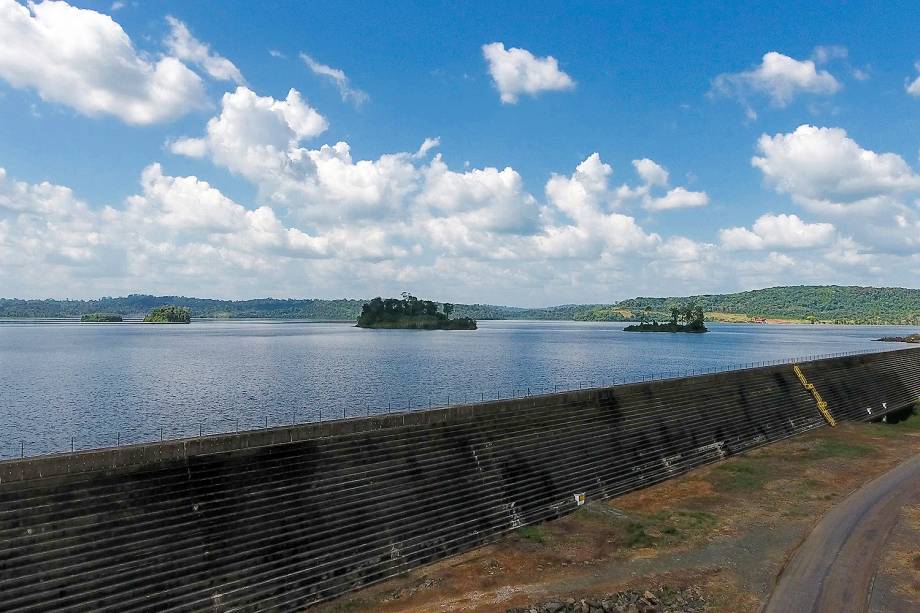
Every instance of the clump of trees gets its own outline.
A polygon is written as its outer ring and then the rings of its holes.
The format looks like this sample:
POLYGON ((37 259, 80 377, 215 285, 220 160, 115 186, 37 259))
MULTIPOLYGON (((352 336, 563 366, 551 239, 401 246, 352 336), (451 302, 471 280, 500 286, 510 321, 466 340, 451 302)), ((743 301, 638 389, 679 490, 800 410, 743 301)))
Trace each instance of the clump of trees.
POLYGON ((450 319, 450 315, 454 310, 454 304, 444 303, 439 311, 438 303, 428 300, 422 300, 404 291, 401 299, 377 297, 363 305, 361 313, 357 320, 357 327, 368 328, 384 328, 466 330, 476 329, 476 321, 466 317, 450 319))
POLYGON ((670 310, 670 320, 666 322, 659 322, 651 318, 652 310, 650 306, 644 306, 639 324, 625 327, 624 331, 655 332, 681 332, 700 333, 709 331, 705 325, 705 315, 702 308, 691 303, 673 307, 670 310))
POLYGON ((123 320, 122 316, 117 314, 101 313, 92 313, 90 314, 85 314, 81 315, 80 321, 86 323, 103 323, 122 322, 123 320))
POLYGON ((920 334, 912 334, 907 336, 893 336, 883 337, 877 340, 887 342, 900 342, 909 343, 920 344, 920 334))
POLYGON ((154 308, 145 316, 143 321, 147 323, 182 323, 186 324, 190 323, 190 308, 168 305, 154 308))

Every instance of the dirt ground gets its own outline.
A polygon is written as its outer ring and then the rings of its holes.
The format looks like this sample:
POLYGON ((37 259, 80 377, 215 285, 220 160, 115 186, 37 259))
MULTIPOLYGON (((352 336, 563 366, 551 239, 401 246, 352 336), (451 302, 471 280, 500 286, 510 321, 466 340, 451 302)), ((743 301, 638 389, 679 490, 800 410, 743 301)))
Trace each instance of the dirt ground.
MULTIPOLYGON (((561 519, 520 529, 499 542, 422 568, 317 607, 321 611, 413 611, 499 611, 555 600, 598 598, 624 590, 691 587, 702 591, 709 611, 734 613, 759 611, 786 559, 825 511, 859 486, 920 451, 920 415, 895 424, 842 423, 835 428, 825 428, 704 467, 670 481, 608 501, 591 502, 577 512, 561 519)), ((904 508, 879 572, 872 608, 880 611, 894 605, 920 608, 920 508, 904 508)))
POLYGON ((902 508, 898 523, 888 538, 885 554, 878 569, 869 608, 873 613, 878 612, 920 610, 920 503, 902 508))

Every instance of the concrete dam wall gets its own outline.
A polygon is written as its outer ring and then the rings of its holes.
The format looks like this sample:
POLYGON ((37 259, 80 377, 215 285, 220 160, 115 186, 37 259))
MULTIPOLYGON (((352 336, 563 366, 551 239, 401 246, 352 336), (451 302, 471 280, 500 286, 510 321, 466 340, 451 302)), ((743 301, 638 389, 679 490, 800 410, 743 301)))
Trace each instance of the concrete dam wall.
MULTIPOLYGON (((581 498, 607 498, 669 478, 693 467, 828 424, 791 364, 416 412, 0 462, 0 611, 165 611, 294 610, 494 540, 516 527, 573 512, 581 498)), ((800 363, 802 373, 821 395, 836 420, 872 420, 920 399, 920 348, 881 353, 800 363)))

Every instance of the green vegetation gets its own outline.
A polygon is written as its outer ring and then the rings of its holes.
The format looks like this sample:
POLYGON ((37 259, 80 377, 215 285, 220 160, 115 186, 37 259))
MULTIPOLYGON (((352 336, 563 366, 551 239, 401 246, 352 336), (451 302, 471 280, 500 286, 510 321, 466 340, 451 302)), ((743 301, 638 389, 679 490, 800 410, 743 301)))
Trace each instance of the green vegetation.
POLYGON ((850 324, 920 324, 920 289, 859 287, 855 286, 790 286, 764 289, 730 294, 692 296, 681 298, 637 298, 616 303, 617 308, 638 311, 649 305, 654 315, 661 318, 672 308, 691 301, 708 313, 720 313, 741 315, 750 320, 758 318, 770 318, 850 324))
POLYGON ((357 321, 357 327, 368 328, 415 329, 428 330, 475 330, 477 326, 475 320, 464 318, 449 319, 455 305, 444 303, 442 312, 438 312, 438 303, 427 300, 421 300, 403 291, 403 299, 383 299, 378 297, 365 304, 357 321))
MULTIPOLYGON (((453 315, 477 320, 498 319, 604 321, 641 321, 646 305, 650 308, 649 318, 666 323, 672 309, 691 302, 706 312, 710 321, 752 321, 769 318, 793 321, 862 324, 920 324, 920 289, 825 286, 772 287, 771 288, 738 293, 682 297, 634 298, 611 304, 564 305, 541 308, 527 308, 478 304, 456 304, 453 315)), ((333 299, 261 299, 234 301, 171 296, 131 295, 126 297, 81 301, 0 299, 0 317, 73 318, 92 313, 109 313, 139 318, 155 307, 165 304, 187 307, 196 318, 259 318, 355 321, 367 300, 333 299)))
POLYGON ((771 475, 771 468, 764 462, 759 462, 749 458, 737 457, 725 463, 716 466, 712 473, 714 477, 714 485, 719 489, 726 492, 753 492, 761 489, 771 475))
POLYGON ((169 305, 153 308, 144 318, 144 323, 181 323, 186 324, 190 323, 190 308, 169 305))
POLYGON ((77 318, 84 314, 100 312, 111 313, 133 318, 142 318, 152 309, 166 304, 189 308, 192 316, 198 318, 233 319, 265 318, 276 319, 303 319, 327 321, 355 321, 365 300, 259 299, 237 301, 207 299, 178 296, 136 295, 90 300, 36 300, 0 299, 0 317, 61 318, 77 318))
POLYGON ((613 529, 613 533, 617 546, 629 549, 658 547, 678 545, 710 532, 718 524, 717 517, 713 514, 702 510, 665 508, 655 512, 624 511, 612 508, 601 503, 587 505, 576 511, 573 516, 575 524, 578 528, 577 533, 586 532, 596 532, 596 526, 613 529))
POLYGON ((818 460, 830 458, 845 458, 849 459, 863 457, 872 453, 873 449, 866 445, 853 442, 828 438, 820 440, 818 444, 807 454, 807 458, 811 460, 818 460))
POLYGON ((517 536, 522 539, 525 540, 540 544, 544 544, 547 540, 547 536, 544 529, 541 525, 531 525, 527 526, 523 526, 516 531, 517 536))
POLYGON ((100 313, 82 314, 80 321, 86 323, 103 323, 122 322, 123 320, 122 316, 117 314, 100 313))
POLYGON ((885 342, 893 342, 916 343, 920 343, 920 334, 914 334, 906 336, 883 337, 877 340, 885 342))
MULTIPOLYGON (((616 528, 618 544, 628 549, 650 548, 682 544, 693 538, 711 531, 717 523, 717 517, 709 512, 667 508, 653 513, 631 513, 627 515, 605 515, 604 521, 616 528)), ((580 512, 583 520, 587 518, 585 512, 580 512)))
POLYGON ((671 307, 670 320, 664 324, 654 320, 649 322, 647 318, 651 312, 651 308, 647 306, 643 309, 642 319, 639 324, 625 327, 623 331, 632 332, 670 332, 703 333, 708 331, 704 324, 705 317, 702 309, 691 304, 678 307, 671 307), (678 322, 682 320, 683 324, 678 322))

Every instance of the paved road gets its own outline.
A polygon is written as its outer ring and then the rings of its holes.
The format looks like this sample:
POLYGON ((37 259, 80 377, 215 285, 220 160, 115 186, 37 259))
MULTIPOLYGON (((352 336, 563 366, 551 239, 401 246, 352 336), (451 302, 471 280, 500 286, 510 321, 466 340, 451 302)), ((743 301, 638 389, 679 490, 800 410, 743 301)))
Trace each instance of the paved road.
POLYGON ((920 499, 920 456, 916 456, 857 490, 835 507, 820 522, 799 548, 785 569, 765 608, 765 613, 858 613, 867 611, 872 585, 883 547, 898 518, 899 510, 904 506, 920 499))

